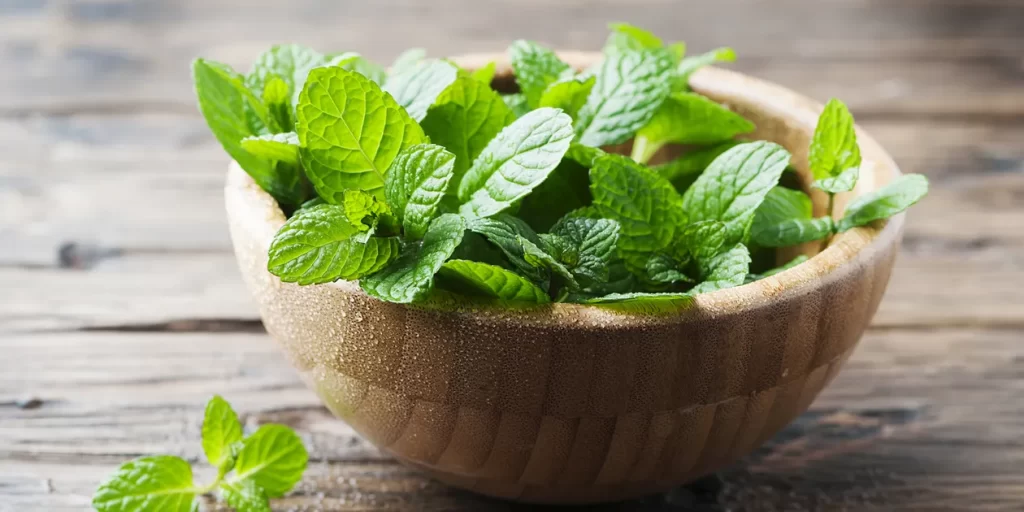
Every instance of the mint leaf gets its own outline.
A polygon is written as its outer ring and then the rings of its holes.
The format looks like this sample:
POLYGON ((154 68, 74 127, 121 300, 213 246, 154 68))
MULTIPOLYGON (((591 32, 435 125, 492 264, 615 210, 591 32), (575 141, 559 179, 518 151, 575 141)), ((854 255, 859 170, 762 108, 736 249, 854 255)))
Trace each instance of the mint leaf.
POLYGON ((406 148, 394 160, 385 179, 385 198, 404 226, 406 240, 416 240, 421 239, 431 221, 436 216, 440 202, 444 195, 454 171, 455 156, 440 146, 428 144, 421 144, 406 148))
POLYGON ((286 282, 295 282, 302 285, 331 282, 339 279, 353 280, 377 271, 387 264, 398 255, 398 238, 367 237, 368 226, 352 221, 345 207, 326 204, 298 210, 282 227, 272 242, 269 251, 268 270, 286 282))
POLYGON ((576 142, 572 142, 564 157, 578 163, 588 169, 593 167, 595 162, 598 158, 607 154, 602 149, 583 145, 576 142))
POLYGON ((607 281, 609 274, 609 264, 615 251, 619 236, 620 227, 617 221, 606 219, 593 219, 581 217, 565 217, 552 228, 551 233, 568 242, 568 247, 562 248, 560 260, 575 274, 601 282, 607 281))
POLYGON ((678 261, 669 255, 663 253, 659 253, 651 256, 646 265, 647 279, 656 283, 689 283, 694 281, 682 271, 680 269, 685 263, 678 261))
POLYGON ((855 227, 865 225, 873 221, 890 217, 904 211, 925 196, 928 191, 928 181, 924 176, 917 174, 909 174, 898 177, 885 186, 875 191, 856 197, 846 207, 844 217, 838 222, 837 231, 843 232, 855 227))
POLYGON ((267 159, 284 162, 290 164, 297 164, 299 159, 299 143, 297 134, 293 132, 267 135, 245 137, 240 142, 243 149, 254 155, 267 159))
POLYGON ((414 120, 419 121, 425 117, 428 109, 445 89, 456 80, 458 69, 450 63, 442 60, 429 60, 418 63, 414 66, 399 73, 389 76, 385 82, 383 89, 392 95, 399 105, 405 108, 408 113, 414 120))
POLYGON ((273 75, 268 79, 263 87, 261 98, 268 111, 270 116, 283 131, 294 131, 294 113, 291 91, 288 84, 279 76, 273 75))
POLYGON ((469 230, 484 236, 488 241, 502 251, 513 267, 533 281, 546 285, 549 278, 548 273, 543 269, 526 261, 524 246, 520 239, 524 239, 535 244, 541 244, 540 240, 536 233, 521 219, 505 214, 499 214, 490 218, 473 218, 467 224, 469 230))
POLYGON ((524 237, 519 237, 518 241, 523 250, 523 259, 531 266, 547 270, 553 276, 557 276, 560 282, 564 283, 568 288, 574 290, 578 288, 578 284, 572 272, 558 260, 544 249, 524 237))
POLYGON ((748 284, 764 278, 769 277, 790 269, 802 263, 806 262, 809 258, 805 255, 799 255, 787 263, 781 266, 769 270, 760 274, 748 274, 745 281, 748 284))
POLYGON ((832 234, 834 227, 833 220, 829 217, 811 219, 789 219, 760 230, 753 232, 752 240, 757 244, 763 247, 785 247, 822 239, 832 234))
POLYGON ((258 56, 249 74, 249 85, 256 93, 262 93, 266 84, 274 77, 279 77, 288 87, 290 100, 292 104, 296 103, 309 73, 313 68, 325 65, 327 61, 325 56, 309 48, 295 44, 275 45, 269 50, 258 56))
POLYGON ((504 95, 503 94, 502 99, 506 105, 510 110, 515 118, 521 117, 530 111, 530 108, 524 95, 520 93, 504 95))
POLYGON ((638 314, 671 314, 690 306, 694 302, 691 293, 613 293, 604 296, 588 299, 584 303, 599 305, 606 308, 622 312, 638 314))
POLYGON ((534 42, 522 40, 516 40, 508 49, 509 60, 517 83, 529 106, 535 107, 539 104, 542 93, 553 83, 566 74, 572 71, 570 66, 564 62, 551 50, 534 42))
POLYGON ((366 226, 370 228, 353 237, 356 242, 366 243, 370 236, 375 234, 381 237, 380 232, 391 234, 397 234, 397 222, 388 206, 378 198, 360 190, 350 190, 345 192, 343 200, 341 205, 349 222, 354 226, 366 226))
MULTIPOLYGON (((853 118, 846 106, 840 100, 832 99, 826 105, 818 121, 809 149, 808 161, 815 180, 837 177, 849 169, 861 166, 861 155, 857 141, 853 118)), ((850 184, 850 190, 856 181, 855 176, 850 184)))
POLYGON ((749 251, 743 244, 737 244, 729 251, 719 254, 708 263, 709 271, 702 282, 690 290, 691 294, 707 293, 744 284, 748 272, 751 259, 749 251))
POLYGON ((747 239, 755 212, 769 191, 777 184, 789 161, 790 155, 785 149, 774 143, 761 141, 737 145, 717 158, 683 195, 683 209, 690 223, 705 220, 719 220, 727 226, 725 245, 730 246, 747 239))
POLYGON ((751 230, 751 240, 763 247, 784 247, 821 239, 830 235, 834 229, 833 220, 828 217, 813 219, 811 199, 804 192, 777 186, 770 190, 761 206, 757 209, 751 230))
POLYGON ((663 164, 652 166, 651 169, 671 182, 677 190, 682 192, 689 188, 701 173, 719 156, 740 143, 733 141, 728 141, 711 146, 688 151, 674 160, 663 164))
POLYGON ((425 49, 421 48, 414 48, 406 50, 397 57, 391 66, 390 71, 392 75, 401 73, 415 66, 426 58, 427 53, 425 49))
POLYGON ((813 214, 813 205, 809 196, 802 191, 789 189, 781 186, 777 186, 769 190, 755 214, 752 231, 757 231, 790 219, 811 219, 813 214))
POLYGON ((621 51, 625 51, 662 48, 663 44, 662 40, 650 32, 641 28, 625 23, 610 23, 609 27, 612 31, 605 46, 604 53, 610 53, 621 51))
POLYGON ((238 482, 224 482, 220 484, 220 491, 222 499, 230 506, 238 512, 271 512, 267 495, 253 480, 245 480, 238 482))
POLYGON ((93 497, 92 506, 99 512, 153 511, 182 512, 198 511, 198 504, 194 502, 195 492, 191 467, 187 462, 179 457, 167 456, 150 456, 136 459, 123 464, 99 486, 93 497))
POLYGON ((379 197, 383 194, 384 177, 394 158, 402 149, 426 141, 422 129, 394 100, 369 79, 357 73, 336 67, 325 67, 312 70, 299 100, 297 129, 302 149, 300 153, 307 174, 320 196, 331 203, 339 203, 346 189, 364 190, 379 197))
POLYGON ((818 188, 831 194, 849 191, 853 189, 859 177, 859 167, 851 167, 842 172, 838 175, 833 177, 824 178, 816 180, 812 183, 812 187, 818 188))
POLYGON ((515 117, 500 97, 487 85, 468 77, 460 77, 439 95, 434 106, 430 108, 426 116, 421 123, 425 132, 434 143, 445 147, 455 155, 454 177, 452 183, 457 185, 475 160, 494 137, 506 126, 514 121, 515 117))
POLYGON ((207 459, 211 465, 218 468, 231 459, 231 446, 242 439, 242 427, 236 414, 228 402, 217 394, 207 403, 202 429, 202 446, 207 459))
POLYGON ((549 107, 561 109, 574 118, 585 103, 596 81, 595 77, 587 78, 569 78, 552 83, 543 91, 538 102, 540 107, 549 107))
POLYGON ((617 221, 621 225, 618 246, 631 271, 646 274, 646 260, 648 255, 666 249, 673 239, 678 221, 681 201, 679 196, 668 182, 648 169, 623 156, 609 154, 596 159, 590 174, 594 211, 601 217, 617 221))
POLYGON ((541 304, 551 302, 547 293, 529 280, 513 272, 497 266, 475 261, 459 260, 450 260, 443 265, 438 274, 439 285, 465 295, 491 298, 509 301, 535 303, 541 304))
POLYGON ((685 249, 688 255, 697 263, 703 275, 707 273, 711 263, 718 254, 725 243, 728 232, 726 225, 720 221, 706 220, 692 223, 684 227, 680 235, 680 243, 685 249))
POLYGON ((489 86, 493 80, 496 73, 496 62, 490 61, 485 65, 471 72, 470 77, 475 80, 488 86, 489 86))
POLYGON ((642 137, 646 145, 646 151, 641 151, 639 157, 640 161, 646 161, 666 143, 685 144, 711 144, 729 140, 738 135, 752 132, 755 127, 753 123, 723 106, 701 95, 694 93, 674 93, 662 104, 648 124, 637 132, 638 142, 642 137))
POLYGON ((293 430, 283 425, 265 424, 243 441, 243 445, 237 456, 234 471, 235 475, 229 480, 230 485, 250 479, 270 497, 279 497, 290 491, 301 478, 308 462, 308 454, 300 439, 293 430))
POLYGON ((689 90, 689 80, 693 73, 705 66, 713 64, 717 62, 734 62, 736 59, 736 53, 732 48, 722 47, 703 54, 682 59, 677 68, 677 82, 679 90, 689 90))
POLYGON ((362 75, 378 85, 384 84, 387 74, 384 68, 355 52, 346 52, 331 59, 328 65, 339 67, 343 69, 355 72, 362 75))
POLYGON ((517 215, 537 231, 547 231, 560 219, 569 212, 590 204, 591 200, 589 177, 589 170, 573 160, 565 158, 546 179, 522 200, 517 215))
POLYGON ((673 65, 671 55, 664 51, 645 50, 616 53, 605 58, 596 74, 596 83, 584 106, 579 111, 576 126, 576 131, 580 144, 597 147, 621 143, 629 139, 642 127, 647 124, 668 96, 671 89, 671 81, 667 79, 673 65))
POLYGON ((404 249, 400 257, 381 271, 360 280, 360 285, 370 295, 385 301, 400 303, 410 303, 425 296, 432 286, 434 276, 460 243, 466 228, 466 222, 462 217, 452 214, 445 214, 433 220, 427 230, 422 241, 418 244, 412 244, 404 249))
POLYGON ((548 177, 559 163, 568 148, 573 136, 570 117, 558 110, 549 108, 540 108, 523 116, 501 131, 485 148, 465 175, 459 185, 458 197, 463 202, 459 212, 467 217, 485 217, 500 213, 525 196, 548 177))

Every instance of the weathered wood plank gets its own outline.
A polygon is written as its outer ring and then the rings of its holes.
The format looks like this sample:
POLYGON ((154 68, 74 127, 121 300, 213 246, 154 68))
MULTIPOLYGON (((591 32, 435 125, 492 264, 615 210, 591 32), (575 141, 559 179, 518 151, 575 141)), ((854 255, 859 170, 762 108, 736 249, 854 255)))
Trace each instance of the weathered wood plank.
MULTIPOLYGON (((124 459, 148 453, 172 453, 203 464, 198 438, 203 403, 214 389, 233 402, 250 428, 266 422, 282 422, 298 429, 314 457, 309 472, 295 494, 275 503, 280 511, 296 507, 314 510, 527 510, 449 490, 395 464, 320 407, 265 335, 219 334, 73 333, 6 336, 2 343, 6 357, 0 360, 0 464, 0 503, 14 507, 78 510, 85 506, 95 484, 124 459), (43 401, 36 409, 18 409, 13 402, 30 395, 43 401)), ((935 329, 870 332, 843 372, 807 414, 760 451, 726 473, 720 498, 724 510, 859 510, 873 506, 891 510, 1012 510, 1024 500, 1024 490, 1017 480, 1024 455, 1019 435, 1024 423, 1019 397, 1024 385, 1018 362, 1024 359, 1023 330, 935 329)), ((680 510, 659 497, 609 510, 680 510)), ((670 500, 692 500, 685 489, 670 500)))

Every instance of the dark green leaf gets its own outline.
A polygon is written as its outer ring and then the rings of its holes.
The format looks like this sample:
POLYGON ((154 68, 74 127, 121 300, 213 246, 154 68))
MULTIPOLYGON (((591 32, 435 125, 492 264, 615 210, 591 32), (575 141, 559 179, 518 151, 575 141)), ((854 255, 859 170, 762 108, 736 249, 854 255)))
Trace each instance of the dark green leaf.
POLYGON ((452 214, 445 214, 432 221, 422 241, 405 248, 399 258, 379 272, 359 280, 362 287, 369 295, 389 302, 408 303, 424 298, 433 285, 434 276, 460 243, 466 228, 466 222, 462 217, 452 214))
POLYGON ((550 302, 550 298, 545 291, 527 279, 509 270, 497 266, 475 261, 459 260, 450 260, 443 265, 438 273, 438 285, 465 295, 498 299, 511 302, 544 303, 550 302))
POLYGON ((744 284, 749 268, 751 260, 749 250, 742 244, 738 244, 728 251, 721 253, 709 262, 709 271, 703 282, 691 289, 690 293, 694 295, 711 292, 744 284))

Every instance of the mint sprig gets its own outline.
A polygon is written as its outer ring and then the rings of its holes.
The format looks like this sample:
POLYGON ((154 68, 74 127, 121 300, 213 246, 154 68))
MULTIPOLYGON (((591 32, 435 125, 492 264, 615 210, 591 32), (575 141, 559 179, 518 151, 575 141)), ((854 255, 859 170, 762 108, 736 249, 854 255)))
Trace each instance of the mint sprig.
POLYGON ((207 405, 202 428, 202 445, 208 460, 218 471, 215 480, 203 486, 194 483, 191 465, 180 457, 164 455, 143 457, 124 463, 98 487, 91 503, 98 512, 147 512, 151 511, 192 512, 199 509, 198 496, 217 493, 229 506, 240 512, 261 512, 270 510, 268 498, 283 496, 300 480, 308 462, 308 454, 299 437, 289 427, 266 423, 248 437, 243 437, 241 425, 236 414, 223 398, 215 395, 207 405))

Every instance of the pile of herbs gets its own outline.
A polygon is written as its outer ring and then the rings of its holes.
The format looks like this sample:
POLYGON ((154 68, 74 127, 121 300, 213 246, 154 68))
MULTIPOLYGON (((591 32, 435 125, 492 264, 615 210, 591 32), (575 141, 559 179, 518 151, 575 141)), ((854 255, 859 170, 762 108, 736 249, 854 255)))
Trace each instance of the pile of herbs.
POLYGON ((284 281, 304 285, 356 279, 367 293, 382 300, 401 303, 422 302, 450 294, 520 303, 553 302, 655 304, 744 284, 798 264, 804 257, 777 268, 751 262, 774 261, 776 248, 811 242, 900 213, 927 193, 927 181, 920 175, 904 175, 881 189, 853 199, 840 220, 833 220, 833 196, 854 189, 862 164, 852 117, 843 103, 832 99, 823 111, 808 150, 815 187, 828 194, 828 212, 816 219, 807 193, 780 185, 792 157, 786 149, 768 141, 740 142, 737 138, 755 131, 751 121, 689 88, 689 77, 702 66, 736 58, 728 47, 688 58, 683 43, 665 44, 653 34, 627 24, 614 24, 600 63, 579 72, 542 45, 518 40, 507 51, 519 93, 502 95, 492 87, 495 64, 468 72, 448 60, 427 58, 422 50, 408 50, 387 70, 355 53, 325 54, 297 45, 276 46, 260 56, 246 76, 210 60, 196 59, 193 70, 200 109, 226 152, 291 215, 270 246, 268 270, 284 281), (665 145, 686 145, 687 151, 674 161, 651 166, 647 163, 665 145), (632 141, 630 157, 601 150, 632 141))

